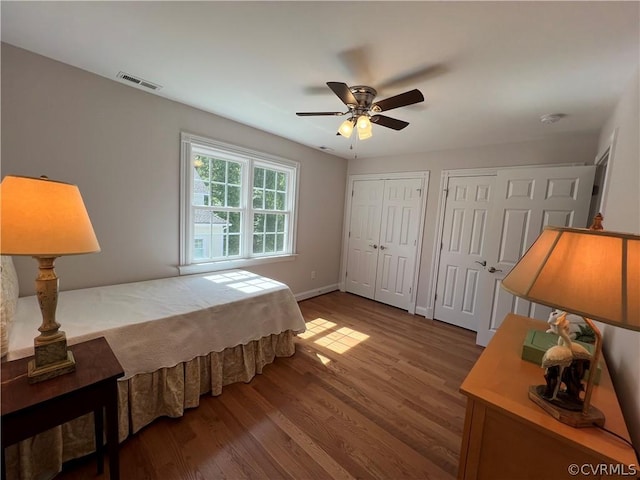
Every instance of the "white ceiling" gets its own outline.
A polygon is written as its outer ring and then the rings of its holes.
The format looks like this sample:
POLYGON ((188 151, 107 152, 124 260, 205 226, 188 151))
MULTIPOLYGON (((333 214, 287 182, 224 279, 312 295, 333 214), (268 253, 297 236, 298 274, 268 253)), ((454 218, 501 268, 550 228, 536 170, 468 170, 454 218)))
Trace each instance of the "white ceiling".
POLYGON ((599 130, 638 65, 640 57, 640 2, 618 2, 19 2, 1 1, 1 40, 117 81, 116 74, 123 71, 164 86, 157 94, 316 148, 325 145, 344 158, 352 158, 351 142, 360 158, 403 154, 526 140, 566 132, 599 130), (384 113, 411 123, 405 130, 395 131, 374 125, 373 138, 359 142, 334 135, 343 117, 296 117, 295 111, 345 111, 344 105, 324 84, 329 81, 371 85, 379 90, 378 100, 415 88, 422 90, 426 102, 384 113), (563 121, 543 126, 538 117, 547 113, 565 113, 563 121))

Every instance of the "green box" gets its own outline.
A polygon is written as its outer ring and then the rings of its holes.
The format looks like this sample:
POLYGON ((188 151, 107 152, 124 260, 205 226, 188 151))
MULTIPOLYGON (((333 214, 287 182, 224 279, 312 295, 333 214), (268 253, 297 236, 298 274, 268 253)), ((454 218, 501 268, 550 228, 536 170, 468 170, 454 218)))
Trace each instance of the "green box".
MULTIPOLYGON (((536 364, 540 366, 545 352, 551 347, 557 345, 559 336, 553 333, 549 333, 539 330, 532 329, 527 332, 522 349, 522 359, 536 364)), ((578 341, 573 342, 583 346, 593 355, 594 345, 578 341)), ((601 367, 599 364, 594 382, 598 385, 601 373, 601 367)), ((588 371, 585 375, 585 380, 588 379, 588 371)))

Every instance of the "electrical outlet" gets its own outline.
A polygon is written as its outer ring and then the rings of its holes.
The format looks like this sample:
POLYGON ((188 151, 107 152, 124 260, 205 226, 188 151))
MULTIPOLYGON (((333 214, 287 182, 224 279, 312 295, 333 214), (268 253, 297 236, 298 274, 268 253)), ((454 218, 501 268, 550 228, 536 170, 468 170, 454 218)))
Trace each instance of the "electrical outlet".
POLYGON ((313 270, 311 272, 311 279, 315 279, 316 277, 316 272, 317 271, 313 270))

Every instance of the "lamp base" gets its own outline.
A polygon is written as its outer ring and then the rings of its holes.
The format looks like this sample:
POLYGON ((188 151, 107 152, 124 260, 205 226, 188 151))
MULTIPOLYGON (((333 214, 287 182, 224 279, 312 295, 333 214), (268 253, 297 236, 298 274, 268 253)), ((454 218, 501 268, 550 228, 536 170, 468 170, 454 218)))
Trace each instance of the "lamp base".
POLYGON ((602 411, 593 406, 589 406, 588 413, 584 414, 582 411, 582 405, 567 405, 568 408, 561 406, 562 401, 554 403, 544 398, 543 395, 547 385, 529 386, 529 398, 535 403, 557 420, 561 422, 576 428, 581 428, 597 426, 604 426, 605 422, 605 417, 602 411))
POLYGON ((35 358, 28 362, 28 383, 36 383, 68 373, 75 371, 75 361, 72 352, 67 349, 66 337, 63 332, 58 332, 54 341, 43 341, 39 336, 35 341, 35 358))

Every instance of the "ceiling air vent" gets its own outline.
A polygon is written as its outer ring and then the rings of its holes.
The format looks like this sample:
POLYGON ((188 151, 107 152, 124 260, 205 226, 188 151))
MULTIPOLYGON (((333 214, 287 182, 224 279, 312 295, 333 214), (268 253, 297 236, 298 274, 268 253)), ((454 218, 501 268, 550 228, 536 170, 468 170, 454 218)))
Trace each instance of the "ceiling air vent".
POLYGON ((117 78, 127 81, 146 88, 153 90, 158 90, 162 88, 161 86, 134 76, 130 74, 121 71, 117 74, 117 78))

